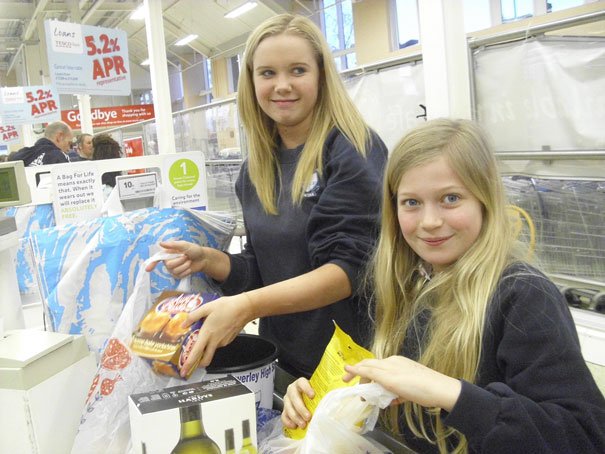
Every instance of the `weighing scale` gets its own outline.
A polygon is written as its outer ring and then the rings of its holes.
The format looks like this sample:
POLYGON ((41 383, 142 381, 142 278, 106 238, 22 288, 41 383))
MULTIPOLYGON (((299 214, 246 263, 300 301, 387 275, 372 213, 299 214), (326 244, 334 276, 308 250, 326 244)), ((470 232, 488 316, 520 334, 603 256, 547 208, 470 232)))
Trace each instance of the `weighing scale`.
MULTIPOLYGON (((0 287, 1 291, 0 302, 0 338, 4 329, 15 329, 24 328, 24 318, 16 271, 15 256, 19 241, 15 218, 0 215, 0 287)), ((0 163, 0 208, 23 205, 31 202, 31 195, 27 183, 23 161, 0 163)))

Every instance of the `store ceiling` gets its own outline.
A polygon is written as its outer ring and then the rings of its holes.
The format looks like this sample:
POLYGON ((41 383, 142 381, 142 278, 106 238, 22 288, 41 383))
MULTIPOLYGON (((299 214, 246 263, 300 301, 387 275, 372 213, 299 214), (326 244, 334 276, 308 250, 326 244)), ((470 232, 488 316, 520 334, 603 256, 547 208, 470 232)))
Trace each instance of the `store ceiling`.
MULTIPOLYGON (((243 4, 246 0, 149 0, 162 2, 167 58, 170 64, 186 68, 195 62, 195 52, 210 57, 232 53, 242 46, 250 32, 260 23, 273 15, 288 11, 298 11, 309 14, 315 10, 315 0, 257 0, 258 6, 241 16, 233 19, 225 19, 224 14, 243 4), (174 42, 189 34, 197 34, 199 38, 185 46, 175 46, 174 42)), ((51 19, 124 30, 129 37, 128 42, 131 63, 139 63, 148 57, 147 42, 144 21, 131 20, 129 16, 144 1, 140 0, 0 0, 0 79, 9 70, 14 71, 14 61, 22 44, 36 45, 40 42, 38 33, 44 30, 44 20, 51 19)))

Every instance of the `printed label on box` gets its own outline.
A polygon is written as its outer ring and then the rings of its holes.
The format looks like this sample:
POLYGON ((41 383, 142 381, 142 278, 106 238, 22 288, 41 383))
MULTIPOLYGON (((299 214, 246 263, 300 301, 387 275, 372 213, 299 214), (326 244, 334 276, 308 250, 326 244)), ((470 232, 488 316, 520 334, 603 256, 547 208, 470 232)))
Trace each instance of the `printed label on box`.
POLYGON ((242 449, 246 446, 247 452, 256 452, 256 416, 253 392, 229 374, 227 377, 209 381, 184 385, 130 396, 129 405, 133 449, 135 453, 155 454, 187 452, 191 449, 195 452, 224 453, 233 451, 234 447, 242 449))

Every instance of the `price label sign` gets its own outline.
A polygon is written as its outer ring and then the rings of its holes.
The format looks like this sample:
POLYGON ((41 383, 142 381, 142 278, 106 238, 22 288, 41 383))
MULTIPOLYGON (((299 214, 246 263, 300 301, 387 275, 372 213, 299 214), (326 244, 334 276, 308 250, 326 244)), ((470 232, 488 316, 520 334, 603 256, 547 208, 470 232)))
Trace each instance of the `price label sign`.
POLYGON ((57 121, 61 119, 61 113, 59 101, 59 96, 54 86, 29 86, 27 87, 18 87, 2 88, 2 93, 0 105, 0 111, 4 125, 28 124, 57 121))
POLYGON ((120 30, 47 20, 45 24, 48 57, 51 77, 59 93, 71 94, 76 93, 107 95, 129 95, 131 91, 127 39, 126 32, 120 30))
POLYGON ((153 197, 157 187, 157 177, 156 173, 151 172, 139 174, 118 176, 116 179, 116 184, 118 188, 120 200, 128 200, 147 197, 153 197))
POLYGON ((0 142, 7 144, 19 142, 20 138, 18 130, 12 125, 5 125, 0 127, 0 142))

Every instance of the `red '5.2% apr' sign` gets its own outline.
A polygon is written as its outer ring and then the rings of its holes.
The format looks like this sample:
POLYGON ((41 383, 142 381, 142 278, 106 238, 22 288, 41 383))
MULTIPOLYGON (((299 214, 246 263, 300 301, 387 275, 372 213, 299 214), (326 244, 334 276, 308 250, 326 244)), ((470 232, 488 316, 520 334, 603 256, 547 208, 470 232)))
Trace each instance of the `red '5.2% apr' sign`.
POLYGON ((93 80, 100 78, 106 78, 127 73, 124 63, 124 58, 120 55, 116 55, 106 56, 108 54, 120 51, 120 47, 118 42, 118 38, 111 38, 106 34, 100 34, 97 42, 92 34, 85 37, 86 45, 88 49, 87 56, 99 56, 93 62, 93 80))
POLYGON ((25 94, 27 102, 31 105, 31 115, 36 116, 46 114, 50 112, 56 111, 58 107, 55 100, 53 98, 53 94, 51 90, 38 89, 34 91, 27 91, 25 94))
POLYGON ((0 140, 5 141, 9 141, 9 140, 18 138, 18 133, 14 126, 10 125, 6 125, 8 126, 0 126, 0 140))

